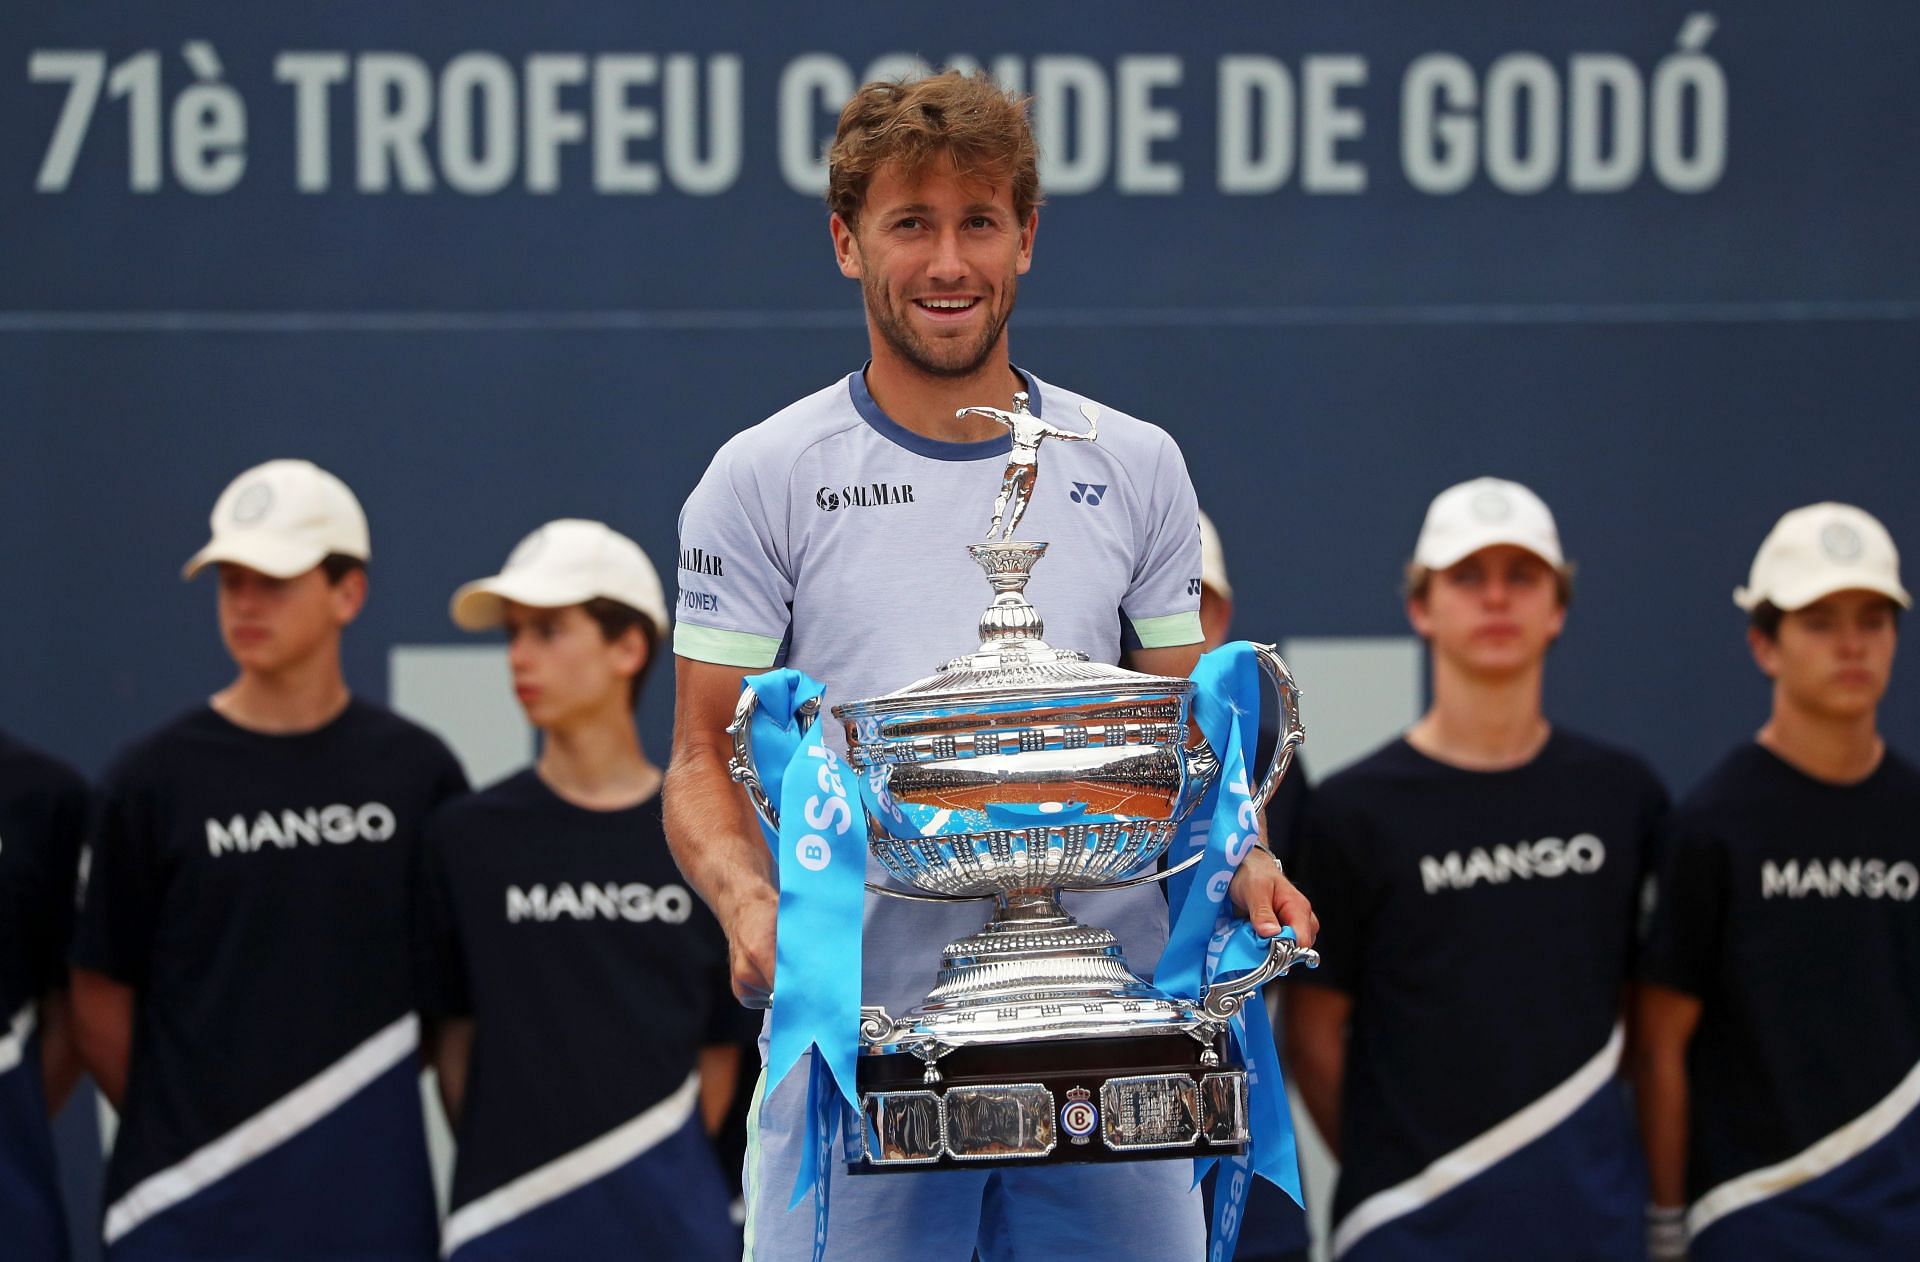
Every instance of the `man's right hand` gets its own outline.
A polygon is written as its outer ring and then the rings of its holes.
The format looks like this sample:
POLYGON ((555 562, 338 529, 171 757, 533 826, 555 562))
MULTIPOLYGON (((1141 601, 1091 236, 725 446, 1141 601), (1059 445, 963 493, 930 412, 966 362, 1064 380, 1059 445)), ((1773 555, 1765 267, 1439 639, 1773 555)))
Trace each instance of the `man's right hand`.
POLYGON ((732 989, 742 1005, 751 1009, 764 1009, 770 1006, 773 991, 776 956, 777 893, 768 888, 763 895, 750 898, 735 912, 726 927, 728 939, 732 989))

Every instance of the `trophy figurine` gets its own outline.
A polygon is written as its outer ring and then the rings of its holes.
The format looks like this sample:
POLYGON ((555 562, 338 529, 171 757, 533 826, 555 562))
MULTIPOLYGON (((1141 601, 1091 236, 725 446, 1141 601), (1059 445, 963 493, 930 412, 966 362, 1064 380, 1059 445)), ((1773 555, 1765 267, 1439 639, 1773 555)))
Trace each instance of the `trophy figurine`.
MULTIPOLYGON (((845 729, 849 758, 869 789, 864 811, 869 852, 902 887, 868 883, 873 894, 923 901, 992 900, 993 911, 980 930, 945 947, 924 1002, 905 1014, 862 1008, 857 1072, 862 1119, 851 1161, 855 1173, 992 1162, 1096 1161, 1235 1154, 1249 1142, 1247 1076, 1228 1056, 1228 1022, 1266 981, 1318 956, 1284 936, 1273 938, 1259 968, 1214 982, 1197 1000, 1165 994, 1132 972, 1113 933, 1075 921, 1058 901, 1061 890, 1112 890, 1164 879, 1202 857, 1162 870, 1156 866, 1221 769, 1219 758, 1191 720, 1194 681, 1130 671, 1045 642, 1043 618, 1023 592, 1048 543, 1012 539, 1033 491, 1042 440, 1095 441, 1098 410, 1085 408, 1092 430, 1082 435, 1040 422, 1019 394, 1013 410, 967 408, 1009 427, 1014 445, 986 541, 968 547, 995 593, 979 622, 978 648, 895 692, 832 707, 845 729)), ((1258 660, 1281 703, 1282 739, 1252 798, 1264 808, 1304 737, 1295 682, 1272 646, 1255 646, 1258 660)), ((748 689, 735 715, 732 773, 776 831, 777 812, 754 773, 747 733, 755 695, 748 689)))

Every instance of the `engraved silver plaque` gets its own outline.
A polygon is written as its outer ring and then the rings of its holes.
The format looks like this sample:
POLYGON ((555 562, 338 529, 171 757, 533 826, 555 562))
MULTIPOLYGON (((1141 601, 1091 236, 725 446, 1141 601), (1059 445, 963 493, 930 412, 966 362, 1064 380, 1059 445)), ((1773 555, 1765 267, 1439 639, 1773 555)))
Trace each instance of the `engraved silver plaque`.
POLYGON ((1044 1085, 1030 1083, 983 1086, 954 1086, 945 1095, 946 1149, 957 1160, 991 1160, 1046 1156, 1057 1144, 1054 1096, 1044 1085))
POLYGON ((866 1126, 864 1141, 867 1158, 876 1164, 885 1165, 931 1163, 939 1160, 944 1146, 943 1112, 939 1096, 929 1091, 867 1093, 861 1097, 866 1126))
POLYGON ((1234 1071, 1204 1075, 1200 1084, 1202 1111, 1202 1134, 1208 1142, 1216 1144, 1238 1144, 1247 1142, 1250 1136, 1248 1121, 1247 1078, 1243 1072, 1234 1071))
POLYGON ((1119 1151, 1192 1146, 1200 1134, 1200 1099, 1198 1085, 1187 1075, 1142 1075, 1109 1079, 1101 1087, 1102 1134, 1108 1146, 1119 1151))

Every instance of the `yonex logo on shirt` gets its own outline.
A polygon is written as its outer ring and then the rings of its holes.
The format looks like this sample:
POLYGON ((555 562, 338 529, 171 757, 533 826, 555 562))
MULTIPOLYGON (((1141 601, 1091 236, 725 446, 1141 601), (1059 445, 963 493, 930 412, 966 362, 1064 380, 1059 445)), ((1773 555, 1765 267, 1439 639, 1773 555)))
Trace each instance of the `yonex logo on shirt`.
POLYGON ((393 809, 377 801, 353 807, 338 803, 323 807, 259 812, 251 820, 238 813, 225 822, 210 817, 205 824, 209 854, 254 853, 269 844, 281 849, 292 849, 302 844, 319 845, 323 843, 344 844, 356 841, 383 842, 393 838, 398 824, 393 809))
POLYGON ((1873 899, 1891 898, 1897 901, 1912 901, 1920 891, 1920 867, 1906 861, 1888 863, 1880 859, 1856 859, 1790 860, 1781 865, 1769 860, 1761 865, 1761 887, 1763 900, 1781 897, 1800 899, 1816 894, 1825 898, 1845 896, 1873 899))
POLYGON ((654 888, 644 883, 560 883, 550 887, 540 883, 526 888, 508 886, 506 892, 506 918, 510 924, 528 920, 547 923, 562 919, 585 921, 601 919, 644 923, 656 919, 668 924, 681 924, 689 919, 693 905, 690 893, 677 883, 654 888))
POLYGON ((1583 833, 1566 840, 1551 837, 1510 846, 1474 847, 1463 857, 1459 851, 1448 852, 1443 858, 1421 857, 1420 868, 1424 891, 1430 895, 1447 889, 1464 890, 1478 883, 1503 884, 1513 879, 1554 878, 1568 874, 1589 875, 1599 871, 1606 860, 1605 844, 1594 834, 1583 833))
POLYGON ((1091 507, 1099 505, 1108 489, 1108 485, 1073 482, 1074 489, 1068 496, 1074 503, 1084 503, 1091 507))

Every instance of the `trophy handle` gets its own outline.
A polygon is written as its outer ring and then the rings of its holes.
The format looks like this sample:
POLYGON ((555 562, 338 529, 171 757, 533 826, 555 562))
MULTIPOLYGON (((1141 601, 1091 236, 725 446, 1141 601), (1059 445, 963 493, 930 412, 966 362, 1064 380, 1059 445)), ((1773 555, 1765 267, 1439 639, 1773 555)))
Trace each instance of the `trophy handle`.
POLYGON ((1266 982, 1283 975, 1298 963, 1317 969, 1320 958, 1316 951, 1301 946, 1289 936, 1282 934, 1268 940, 1268 956, 1260 965, 1243 973, 1215 982, 1207 988, 1200 1000, 1200 1007, 1207 1016, 1222 1021, 1232 1017, 1266 982))
POLYGON ((1295 749, 1307 739, 1299 705, 1301 692, 1274 644, 1252 644, 1259 665, 1274 689, 1280 705, 1282 719, 1279 741, 1271 761, 1252 798, 1255 808, 1263 811, 1290 767, 1295 749))
MULTIPOLYGON (((743 786, 757 814, 777 834, 780 829, 778 808, 767 793, 755 770, 751 748, 750 720, 758 704, 757 695, 751 687, 743 687, 732 721, 726 729, 732 740, 734 754, 727 765, 730 778, 743 786)), ((819 718, 820 698, 814 697, 802 703, 794 712, 803 733, 819 718)))

